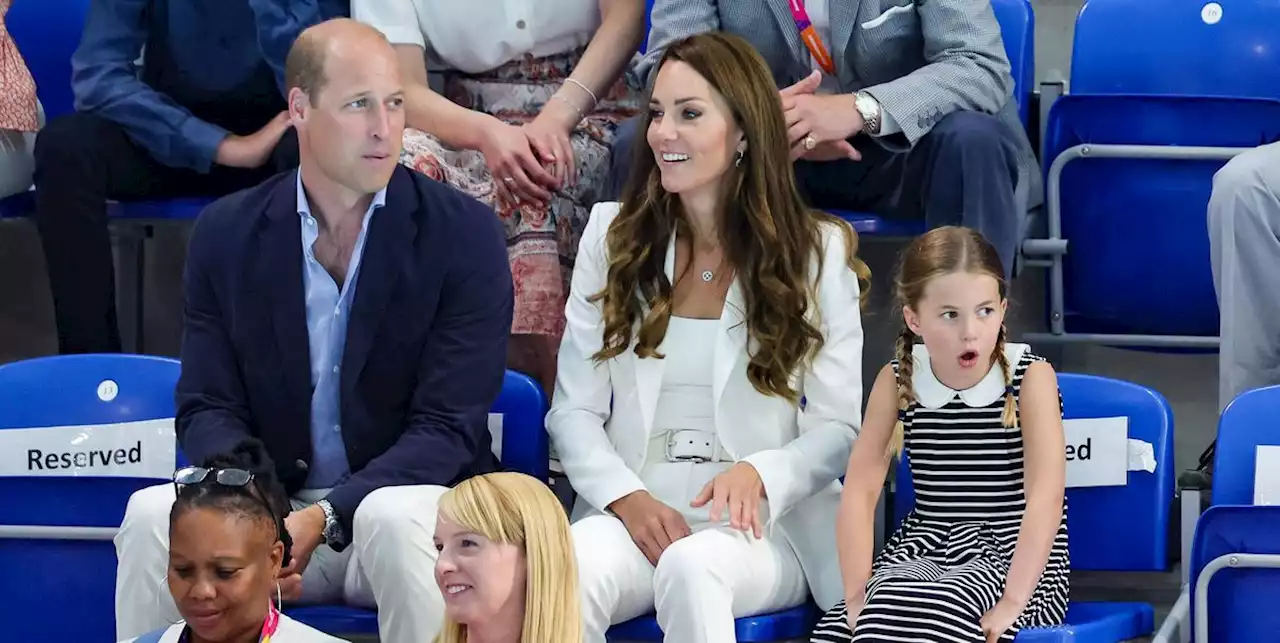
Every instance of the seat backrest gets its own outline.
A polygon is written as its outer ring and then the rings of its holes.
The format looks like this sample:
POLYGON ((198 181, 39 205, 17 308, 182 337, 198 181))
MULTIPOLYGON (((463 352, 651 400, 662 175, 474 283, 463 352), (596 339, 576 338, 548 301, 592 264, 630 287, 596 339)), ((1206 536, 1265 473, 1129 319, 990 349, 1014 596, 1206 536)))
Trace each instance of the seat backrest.
MULTIPOLYGON (((1170 506, 1174 496, 1173 415, 1168 402, 1156 391, 1133 383, 1090 375, 1058 373, 1058 382, 1064 405, 1064 420, 1100 418, 1127 418, 1129 439, 1151 443, 1156 466, 1154 472, 1129 471, 1124 486, 1067 488, 1069 542, 1072 568, 1086 570, 1163 571, 1167 565, 1167 533, 1170 506)), ((905 457, 897 470, 894 499, 895 520, 900 523, 913 505, 914 497, 908 463, 905 457)))
POLYGON ((5 17, 5 26, 12 36, 36 83, 38 97, 42 104, 47 119, 74 111, 74 100, 71 88, 71 58, 79 44, 89 6, 89 0, 16 0, 5 17))
POLYGON ((515 371, 507 370, 502 390, 491 410, 490 427, 495 439, 495 451, 505 468, 521 472, 544 481, 549 480, 549 439, 544 423, 549 403, 543 389, 533 378, 515 371))
MULTIPOLYGON (((1280 610, 1275 609, 1275 597, 1280 595, 1280 569, 1252 568, 1242 564, 1225 566, 1214 574, 1208 586, 1208 642, 1241 641, 1273 641, 1280 630, 1280 610)), ((1204 512, 1198 520, 1191 550, 1191 583, 1200 583, 1205 565, 1222 556, 1249 554, 1275 557, 1280 554, 1280 506, 1214 505, 1204 512)), ((1198 626, 1192 609, 1190 627, 1198 626)))
POLYGON ((1212 489, 1212 504, 1247 505, 1254 503, 1254 487, 1258 446, 1280 446, 1280 385, 1246 391, 1230 402, 1220 417, 1215 447, 1212 489))
POLYGON ((115 555, 109 534, 120 525, 130 494, 158 482, 159 471, 172 472, 174 392, 180 369, 177 361, 156 357, 124 355, 77 355, 36 359, 0 366, 0 495, 6 499, 0 522, 10 533, 0 535, 0 601, 5 613, 25 615, 23 619, 6 619, 5 640, 114 640, 113 610, 115 555), (63 529, 61 534, 32 538, 27 527, 63 529), (93 426, 144 422, 157 419, 155 425, 132 425, 105 432, 93 426), (143 468, 156 474, 142 477, 133 474, 143 468), (59 538, 78 534, 78 539, 59 538))
POLYGON ((1280 4, 1271 0, 1178 0, 1088 0, 1080 11, 1075 25, 1070 91, 1081 93, 1159 94, 1232 97, 1280 97, 1280 12, 1280 4))
POLYGON ((1018 104, 1020 117, 1024 125, 1028 123, 1031 98, 1035 85, 1034 42, 1034 13, 1029 0, 991 0, 991 4, 1001 29, 1001 33, 1015 85, 1014 97, 1018 104))

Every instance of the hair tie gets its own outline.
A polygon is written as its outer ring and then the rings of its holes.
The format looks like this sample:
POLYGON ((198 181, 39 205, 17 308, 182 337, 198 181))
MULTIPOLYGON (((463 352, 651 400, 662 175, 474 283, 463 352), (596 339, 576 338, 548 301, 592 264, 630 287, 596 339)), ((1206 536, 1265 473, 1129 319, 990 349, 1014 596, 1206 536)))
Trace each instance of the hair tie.
POLYGON ((1005 393, 1007 395, 1013 395, 1015 394, 1015 390, 1014 386, 1010 384, 1006 386, 1005 393))
POLYGON ((907 417, 907 411, 904 409, 899 409, 898 414, 898 418, 900 422, 905 422, 907 417))

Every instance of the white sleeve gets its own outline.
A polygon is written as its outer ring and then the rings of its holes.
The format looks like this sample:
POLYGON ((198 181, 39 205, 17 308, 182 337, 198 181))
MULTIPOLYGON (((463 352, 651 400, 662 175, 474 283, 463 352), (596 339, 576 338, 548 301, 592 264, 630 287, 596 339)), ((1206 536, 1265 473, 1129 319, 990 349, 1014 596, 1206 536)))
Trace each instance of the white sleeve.
POLYGON ((382 32, 392 45, 415 45, 426 48, 424 33, 419 17, 422 12, 417 0, 350 0, 351 18, 375 28, 382 32))

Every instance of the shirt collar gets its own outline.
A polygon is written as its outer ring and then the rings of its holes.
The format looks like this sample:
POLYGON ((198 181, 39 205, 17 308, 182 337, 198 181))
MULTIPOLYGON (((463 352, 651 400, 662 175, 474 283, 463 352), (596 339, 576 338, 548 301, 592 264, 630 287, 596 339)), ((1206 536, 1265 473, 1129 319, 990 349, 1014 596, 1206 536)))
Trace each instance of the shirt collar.
MULTIPOLYGON (((913 364, 912 385, 916 399, 924 407, 934 409, 943 407, 958 395, 965 404, 973 408, 983 408, 991 405, 1003 396, 1007 387, 1004 376, 999 367, 994 364, 983 379, 970 388, 959 391, 949 388, 938 379, 932 370, 927 349, 923 344, 915 344, 912 351, 913 364)), ((1006 343, 1004 351, 1011 368, 1016 366, 1030 346, 1020 343, 1006 343)))
MULTIPOLYGON (((296 173, 296 194, 297 210, 299 215, 304 218, 311 217, 312 213, 303 184, 301 173, 301 168, 296 173)), ((387 188, 385 187, 375 193, 368 210, 368 214, 385 205, 387 188)))

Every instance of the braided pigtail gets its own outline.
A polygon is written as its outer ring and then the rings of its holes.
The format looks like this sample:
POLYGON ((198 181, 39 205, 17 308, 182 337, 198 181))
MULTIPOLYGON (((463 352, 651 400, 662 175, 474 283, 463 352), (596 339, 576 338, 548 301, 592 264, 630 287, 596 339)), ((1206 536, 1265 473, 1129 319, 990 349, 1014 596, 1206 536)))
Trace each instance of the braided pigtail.
POLYGON ((891 435, 888 449, 890 456, 896 455, 900 456, 904 446, 904 421, 908 410, 915 399, 915 395, 912 385, 914 362, 912 350, 914 344, 915 334, 904 324, 896 342, 895 357, 898 363, 897 381, 898 399, 898 418, 891 435))
POLYGON ((1005 328, 1002 324, 995 347, 996 358, 1003 375, 1005 384, 1005 401, 1002 416, 1002 424, 1007 428, 1015 426, 1017 419, 1017 401, 1012 384, 1013 372, 1005 351, 1006 333, 1005 328))

